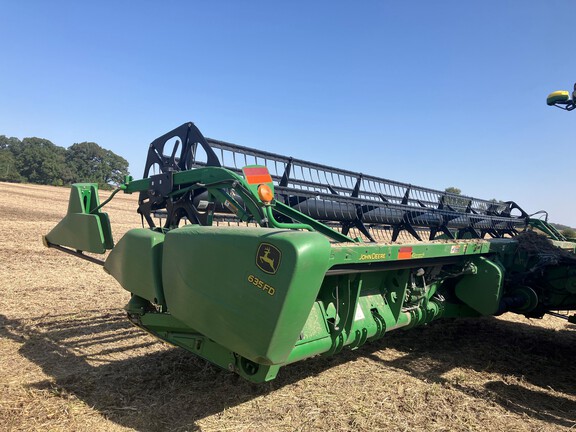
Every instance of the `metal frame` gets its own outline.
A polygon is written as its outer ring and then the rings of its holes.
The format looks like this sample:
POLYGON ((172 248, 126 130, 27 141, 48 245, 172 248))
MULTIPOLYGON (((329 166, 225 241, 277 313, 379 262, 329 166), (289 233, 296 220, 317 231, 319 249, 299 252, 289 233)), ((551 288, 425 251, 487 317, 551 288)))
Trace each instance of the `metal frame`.
POLYGON ((168 209, 167 226, 171 226, 182 217, 190 215, 193 223, 207 224, 206 220, 199 219, 193 203, 199 201, 203 193, 206 198, 206 190, 201 188, 180 197, 178 201, 167 199, 168 189, 172 189, 171 177, 173 172, 206 167, 222 167, 241 175, 241 168, 248 165, 262 165, 267 167, 275 184, 275 196, 276 200, 320 222, 337 222, 345 236, 354 228, 368 241, 376 241, 375 230, 392 229, 391 241, 396 241, 402 232, 407 232, 416 240, 423 241, 420 228, 427 228, 429 240, 437 239, 439 235, 449 239, 469 237, 476 238, 513 236, 528 225, 529 216, 513 201, 497 202, 454 194, 341 169, 204 137, 192 123, 187 123, 157 139, 151 144, 143 175, 158 185, 141 194, 139 211, 152 227, 151 212, 162 208, 168 209), (163 154, 165 143, 175 138, 179 140, 170 155, 163 154), (150 168, 156 164, 161 172, 150 177, 150 168), (519 215, 511 214, 516 210, 519 215))

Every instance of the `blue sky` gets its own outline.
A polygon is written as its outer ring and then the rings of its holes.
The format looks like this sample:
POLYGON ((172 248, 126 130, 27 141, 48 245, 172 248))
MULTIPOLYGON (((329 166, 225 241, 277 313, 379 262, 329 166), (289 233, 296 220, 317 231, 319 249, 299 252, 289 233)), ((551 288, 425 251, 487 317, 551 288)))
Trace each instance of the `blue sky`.
POLYGON ((575 142, 576 114, 545 106, 545 98, 552 90, 571 90, 576 78, 576 57, 573 53, 576 3, 569 1, 412 1, 318 2, 194 1, 135 2, 21 1, 0 4, 0 134, 21 138, 38 135, 66 148, 76 142, 93 141, 127 158, 134 177, 141 177, 148 144, 156 137, 191 119, 206 136, 440 190, 455 185, 465 194, 490 199, 513 200, 530 213, 546 208, 554 221, 576 227, 575 142))

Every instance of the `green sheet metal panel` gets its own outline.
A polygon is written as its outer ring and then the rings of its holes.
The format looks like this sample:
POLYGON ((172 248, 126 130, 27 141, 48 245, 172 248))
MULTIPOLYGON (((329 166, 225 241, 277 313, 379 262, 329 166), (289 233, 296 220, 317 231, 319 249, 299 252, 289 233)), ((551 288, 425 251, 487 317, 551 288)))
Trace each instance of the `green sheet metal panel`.
POLYGON ((261 364, 280 364, 286 361, 304 326, 312 308, 329 264, 330 245, 325 237, 317 233, 260 228, 206 227, 194 225, 171 230, 165 237, 163 263, 163 283, 168 308, 175 317, 214 341, 251 360, 261 364))
POLYGON ((465 276, 455 285, 455 294, 462 302, 483 315, 494 315, 498 311, 503 289, 504 270, 501 265, 484 257, 478 257, 473 260, 473 264, 476 268, 474 272, 465 276))
POLYGON ((87 183, 78 183, 71 186, 67 215, 45 236, 47 242, 75 249, 79 251, 84 251, 96 253, 102 253, 114 247, 108 215, 99 211, 90 214, 99 204, 97 184, 87 183))
POLYGON ((165 306, 164 296, 162 286, 162 255, 164 234, 147 229, 140 228, 128 231, 109 254, 104 267, 126 290, 155 304, 165 306))

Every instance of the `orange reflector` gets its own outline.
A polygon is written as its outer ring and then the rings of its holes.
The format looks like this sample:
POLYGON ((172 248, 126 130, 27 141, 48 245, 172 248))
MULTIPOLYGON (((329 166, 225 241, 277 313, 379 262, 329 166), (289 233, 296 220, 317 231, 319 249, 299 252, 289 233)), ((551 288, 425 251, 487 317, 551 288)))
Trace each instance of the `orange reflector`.
POLYGON ((268 185, 264 184, 260 184, 258 187, 258 195, 261 201, 265 203, 267 203, 271 202, 274 197, 271 189, 268 185))
POLYGON ((272 179, 267 168, 265 167, 244 167, 243 169, 244 175, 248 184, 272 183, 272 179))
POLYGON ((412 257, 412 247, 401 247, 398 252, 398 259, 411 259, 412 257))

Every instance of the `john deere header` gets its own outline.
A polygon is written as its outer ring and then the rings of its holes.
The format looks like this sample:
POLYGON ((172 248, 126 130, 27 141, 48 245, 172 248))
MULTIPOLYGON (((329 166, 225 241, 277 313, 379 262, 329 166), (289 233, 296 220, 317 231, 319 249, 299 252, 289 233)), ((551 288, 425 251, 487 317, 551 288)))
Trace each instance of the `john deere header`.
POLYGON ((575 243, 565 238, 543 219, 533 219, 517 203, 476 199, 397 182, 205 138, 193 124, 188 122, 150 143, 143 179, 129 179, 114 192, 139 193, 138 212, 147 226, 130 230, 114 245, 108 215, 102 211, 96 184, 74 184, 67 215, 45 238, 46 245, 101 264, 131 295, 126 308, 129 320, 151 333, 256 383, 271 380, 284 365, 316 355, 333 355, 344 349, 354 349, 399 328, 407 329, 446 317, 475 317, 513 312, 536 318, 555 310, 576 309, 576 272, 575 243), (83 252, 103 253, 112 249, 104 262, 83 252))

